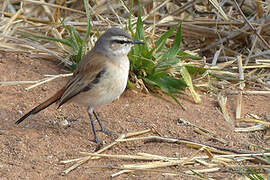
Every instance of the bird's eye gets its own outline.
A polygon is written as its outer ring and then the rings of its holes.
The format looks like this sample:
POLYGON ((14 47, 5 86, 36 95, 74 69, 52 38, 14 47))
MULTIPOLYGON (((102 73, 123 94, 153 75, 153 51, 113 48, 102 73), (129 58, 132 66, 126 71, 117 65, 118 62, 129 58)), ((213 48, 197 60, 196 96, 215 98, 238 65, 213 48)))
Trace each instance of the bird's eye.
POLYGON ((116 40, 117 43, 122 44, 126 43, 126 41, 122 40, 116 40))
POLYGON ((120 44, 129 44, 133 42, 126 40, 125 40, 114 40, 112 41, 120 44))
POLYGON ((113 41, 119 44, 125 44, 127 42, 123 40, 115 40, 113 41))

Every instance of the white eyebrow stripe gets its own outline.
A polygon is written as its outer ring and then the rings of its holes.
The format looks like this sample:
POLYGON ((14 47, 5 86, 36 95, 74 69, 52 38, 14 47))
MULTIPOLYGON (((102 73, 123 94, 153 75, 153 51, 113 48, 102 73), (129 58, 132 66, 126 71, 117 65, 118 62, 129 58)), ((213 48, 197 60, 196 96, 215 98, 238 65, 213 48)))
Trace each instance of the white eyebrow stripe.
POLYGON ((123 36, 113 36, 112 35, 111 40, 126 41, 131 41, 129 39, 123 36))

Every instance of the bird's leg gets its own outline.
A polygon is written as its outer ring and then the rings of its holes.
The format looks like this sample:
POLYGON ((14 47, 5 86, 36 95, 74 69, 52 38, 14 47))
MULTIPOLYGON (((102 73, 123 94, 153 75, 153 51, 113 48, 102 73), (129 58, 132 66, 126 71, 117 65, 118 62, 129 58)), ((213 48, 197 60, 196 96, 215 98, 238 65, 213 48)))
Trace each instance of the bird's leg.
POLYGON ((95 143, 101 144, 102 142, 98 139, 95 127, 93 118, 92 117, 93 109, 89 107, 88 109, 88 113, 91 123, 92 129, 94 136, 94 142, 97 142, 95 143))
POLYGON ((99 125, 101 129, 100 131, 109 136, 110 136, 114 135, 110 132, 106 130, 105 129, 102 124, 100 120, 99 119, 98 115, 94 109, 93 112, 93 113, 95 117, 98 122, 99 125))

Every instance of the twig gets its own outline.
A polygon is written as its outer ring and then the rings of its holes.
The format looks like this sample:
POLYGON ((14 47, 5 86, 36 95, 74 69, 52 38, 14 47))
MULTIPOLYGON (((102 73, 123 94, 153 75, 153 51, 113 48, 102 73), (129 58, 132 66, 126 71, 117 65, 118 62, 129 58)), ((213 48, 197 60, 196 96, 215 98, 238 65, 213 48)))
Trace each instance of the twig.
MULTIPOLYGON (((67 169, 62 172, 63 175, 67 174, 71 171, 75 169, 81 165, 92 159, 99 159, 99 157, 95 157, 90 155, 91 156, 81 157, 83 158, 78 158, 74 160, 61 161, 61 163, 67 163, 77 161, 76 163, 67 169)), ((98 154, 103 152, 115 145, 119 142, 118 140, 124 139, 125 138, 134 136, 139 135, 141 135, 147 133, 151 131, 152 130, 148 129, 146 130, 133 133, 124 134, 120 135, 118 139, 117 140, 112 143, 108 145, 93 154, 98 154)))
POLYGON ((242 11, 238 4, 236 0, 233 0, 238 10, 245 21, 251 29, 259 38, 268 48, 269 49, 270 49, 270 45, 265 40, 256 30, 249 22, 242 11))
POLYGON ((53 80, 60 77, 68 77, 73 75, 73 73, 68 73, 70 74, 61 74, 50 77, 45 78, 41 80, 35 84, 25 89, 27 90, 27 91, 33 88, 45 83, 53 80))
POLYGON ((62 6, 55 4, 43 2, 34 0, 21 0, 23 1, 32 3, 36 4, 49 6, 62 9, 67 10, 73 12, 74 12, 85 15, 87 14, 85 12, 74 9, 69 8, 64 6, 62 6))
POLYGON ((199 127, 196 125, 182 118, 179 118, 178 120, 179 124, 180 122, 185 124, 186 125, 194 127, 195 129, 194 128, 195 132, 196 132, 200 134, 204 135, 210 138, 220 142, 224 144, 228 143, 227 142, 227 141, 221 138, 215 137, 216 135, 212 132, 204 128, 200 127, 199 127))
POLYGON ((175 143, 179 144, 183 143, 187 145, 197 149, 205 146, 207 148, 211 151, 218 153, 225 154, 229 154, 228 152, 229 152, 241 154, 246 153, 251 153, 249 152, 245 152, 232 149, 228 148, 221 147, 213 145, 206 144, 200 143, 190 140, 186 139, 182 139, 168 138, 156 136, 149 136, 145 143, 156 142, 175 143))

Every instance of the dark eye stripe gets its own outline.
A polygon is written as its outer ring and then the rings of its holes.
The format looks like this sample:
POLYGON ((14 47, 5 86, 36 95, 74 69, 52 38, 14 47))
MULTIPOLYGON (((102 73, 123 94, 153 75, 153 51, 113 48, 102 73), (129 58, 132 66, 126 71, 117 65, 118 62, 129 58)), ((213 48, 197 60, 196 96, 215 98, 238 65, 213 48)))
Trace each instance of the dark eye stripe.
POLYGON ((112 41, 120 44, 126 44, 124 43, 128 44, 132 44, 132 41, 120 40, 114 40, 112 41))

